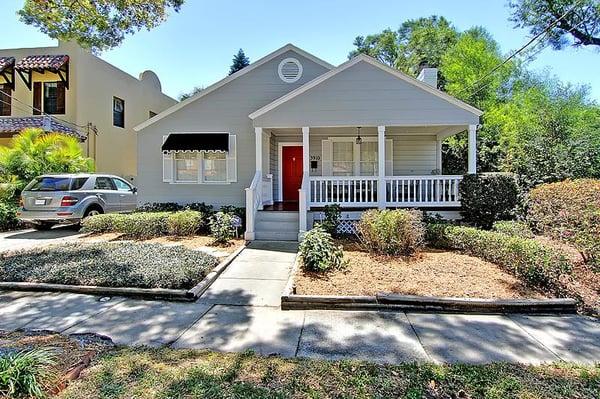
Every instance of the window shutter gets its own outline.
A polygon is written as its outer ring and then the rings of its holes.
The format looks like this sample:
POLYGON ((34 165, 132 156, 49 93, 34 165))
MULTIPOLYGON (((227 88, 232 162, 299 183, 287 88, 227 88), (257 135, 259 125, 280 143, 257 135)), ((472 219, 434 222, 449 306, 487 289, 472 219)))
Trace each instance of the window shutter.
POLYGON ((322 176, 332 176, 332 144, 331 140, 322 140, 322 176))
POLYGON ((39 115, 41 114, 42 104, 42 83, 40 82, 34 82, 33 85, 33 115, 39 115))
POLYGON ((0 83, 0 116, 11 116, 11 89, 8 84, 2 85, 0 83))
POLYGON ((237 182, 237 162, 236 158, 237 152, 236 139, 236 135, 229 134, 229 150, 227 153, 227 182, 237 182))
MULTIPOLYGON (((163 182, 173 182, 173 153, 166 153, 162 152, 163 166, 163 182)), ((168 137, 168 135, 163 135, 162 143, 164 143, 168 137)))
POLYGON ((57 104, 56 113, 59 114, 65 114, 66 109, 65 102, 66 95, 65 90, 65 84, 61 81, 57 83, 57 104))
POLYGON ((391 139, 386 139, 385 142, 385 176, 393 176, 393 140, 391 139))

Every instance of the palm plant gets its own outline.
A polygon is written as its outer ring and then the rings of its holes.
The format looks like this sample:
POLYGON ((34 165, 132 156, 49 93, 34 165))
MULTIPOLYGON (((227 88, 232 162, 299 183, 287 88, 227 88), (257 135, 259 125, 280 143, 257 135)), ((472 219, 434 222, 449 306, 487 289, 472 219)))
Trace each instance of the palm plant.
POLYGON ((8 147, 0 147, 0 175, 4 181, 14 175, 18 192, 36 176, 48 173, 66 173, 89 172, 94 170, 93 160, 84 156, 79 141, 74 137, 59 133, 47 133, 41 129, 29 128, 24 130, 18 135, 13 137, 8 147))

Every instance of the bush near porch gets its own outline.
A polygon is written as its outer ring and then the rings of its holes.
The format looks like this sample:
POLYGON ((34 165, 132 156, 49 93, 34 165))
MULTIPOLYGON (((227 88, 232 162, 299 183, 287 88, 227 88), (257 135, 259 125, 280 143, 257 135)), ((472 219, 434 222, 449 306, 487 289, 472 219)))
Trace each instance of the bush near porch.
POLYGON ((180 246, 169 246, 146 243, 124 242, 105 242, 101 243, 70 243, 39 249, 24 251, 0 255, 0 281, 47 283, 74 285, 90 285, 108 287, 161 288, 176 289, 189 289, 202 280, 218 263, 217 258, 200 251, 191 250, 180 246))
POLYGON ((600 180, 594 179, 581 179, 579 180, 568 180, 561 182, 541 185, 531 190, 529 194, 529 206, 527 216, 528 221, 534 231, 553 238, 570 244, 577 248, 585 261, 600 268, 600 180))

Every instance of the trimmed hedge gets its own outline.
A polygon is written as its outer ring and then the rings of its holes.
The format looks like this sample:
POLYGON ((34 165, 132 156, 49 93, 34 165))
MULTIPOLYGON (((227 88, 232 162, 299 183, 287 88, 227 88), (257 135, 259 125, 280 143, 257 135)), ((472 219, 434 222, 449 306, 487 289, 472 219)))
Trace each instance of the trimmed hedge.
POLYGON ((571 265, 568 256, 555 248, 547 246, 533 239, 529 239, 497 232, 487 231, 469 227, 439 223, 427 225, 427 240, 432 247, 443 249, 450 249, 459 250, 473 256, 478 257, 498 265, 522 279, 531 286, 555 288, 559 287, 559 279, 562 274, 570 273, 571 265))
POLYGON ((524 238, 534 238, 534 234, 527 223, 522 221, 498 221, 493 224, 492 230, 496 232, 503 233, 509 235, 516 236, 524 238))
POLYGON ((600 180, 594 179, 581 179, 541 185, 530 191, 527 219, 531 227, 537 232, 571 244, 579 250, 585 260, 590 263, 600 264, 600 180))
POLYGON ((168 246, 156 244, 129 242, 106 242, 102 243, 71 243, 19 252, 8 255, 1 255, 0 281, 17 281, 77 285, 93 285, 109 287, 123 287, 189 289, 202 280, 218 263, 218 259, 205 253, 188 249, 182 246, 168 246))
POLYGON ((131 238, 140 239, 144 239, 168 235, 192 235, 198 233, 204 217, 202 213, 194 211, 182 211, 173 213, 163 212, 141 212, 129 214, 120 214, 116 213, 96 215, 87 218, 82 221, 82 231, 88 233, 119 233, 131 238))
POLYGON ((423 246, 424 240, 424 227, 422 219, 422 212, 415 210, 401 210, 369 210, 363 213, 357 227, 357 234, 364 248, 369 252, 384 255, 402 255, 409 256, 415 253, 423 246))
POLYGON ((519 195, 520 191, 516 179, 513 175, 507 174, 493 173, 495 174, 473 174, 465 175, 459 186, 461 198, 461 214, 464 221, 472 225, 486 229, 492 228, 493 223, 500 220, 508 220, 514 218, 515 210, 519 203, 519 195))

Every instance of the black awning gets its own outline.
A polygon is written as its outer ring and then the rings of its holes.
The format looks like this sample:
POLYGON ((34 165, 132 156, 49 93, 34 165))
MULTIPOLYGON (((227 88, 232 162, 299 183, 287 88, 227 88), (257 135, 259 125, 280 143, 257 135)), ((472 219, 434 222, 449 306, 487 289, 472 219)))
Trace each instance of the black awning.
POLYGON ((229 141, 229 133, 181 133, 179 134, 170 134, 162 145, 162 151, 228 151, 229 141))

